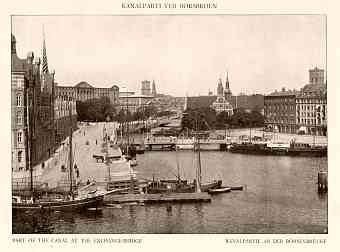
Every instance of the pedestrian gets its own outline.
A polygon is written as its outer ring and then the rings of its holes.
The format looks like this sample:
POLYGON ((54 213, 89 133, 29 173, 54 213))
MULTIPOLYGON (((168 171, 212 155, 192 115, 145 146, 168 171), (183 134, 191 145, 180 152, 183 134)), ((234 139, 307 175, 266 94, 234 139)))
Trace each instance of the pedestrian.
POLYGON ((97 144, 97 138, 96 140, 96 146, 97 144))

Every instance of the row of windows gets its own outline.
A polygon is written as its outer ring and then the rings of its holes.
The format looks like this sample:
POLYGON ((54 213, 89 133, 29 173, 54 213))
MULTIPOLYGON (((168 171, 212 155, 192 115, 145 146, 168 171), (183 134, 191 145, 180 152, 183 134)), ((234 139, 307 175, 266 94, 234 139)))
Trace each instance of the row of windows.
POLYGON ((283 114, 279 112, 279 113, 269 111, 265 111, 265 115, 269 117, 278 116, 283 117, 287 117, 291 116, 289 117, 294 118, 295 116, 295 114, 293 113, 287 113, 283 114))
POLYGON ((289 123, 294 124, 295 122, 296 121, 292 119, 288 120, 290 119, 284 119, 272 118, 268 118, 267 120, 268 122, 281 123, 289 123))
POLYGON ((269 99, 265 97, 265 103, 269 104, 272 103, 294 103, 295 99, 287 98, 283 98, 269 99))
POLYGON ((297 120, 297 124, 298 123, 310 125, 320 124, 321 122, 321 120, 311 119, 298 118, 297 120))
POLYGON ((300 112, 299 114, 300 116, 315 117, 316 115, 316 113, 310 112, 300 112))
POLYGON ((266 109, 271 110, 294 110, 295 106, 293 105, 285 105, 281 104, 283 105, 274 105, 270 106, 270 105, 266 107, 266 109))
POLYGON ((13 75, 12 78, 12 85, 16 86, 17 89, 23 89, 24 87, 24 81, 23 77, 16 77, 15 79, 13 75))
POLYGON ((298 99, 297 98, 296 103, 312 104, 321 104, 325 103, 325 100, 317 99, 298 99))
POLYGON ((325 106, 313 105, 301 105, 296 107, 298 108, 296 109, 307 110, 314 110, 318 108, 319 106, 320 110, 325 110, 325 106))

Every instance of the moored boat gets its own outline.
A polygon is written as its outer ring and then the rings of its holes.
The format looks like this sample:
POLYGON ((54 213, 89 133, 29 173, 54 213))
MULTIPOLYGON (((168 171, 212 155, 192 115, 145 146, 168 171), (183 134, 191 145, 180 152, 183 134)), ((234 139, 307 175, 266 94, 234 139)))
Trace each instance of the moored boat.
POLYGON ((231 188, 229 187, 221 187, 219 188, 209 189, 208 192, 210 194, 215 194, 226 193, 231 191, 231 188))
POLYGON ((276 155, 299 156, 305 156, 320 157, 327 156, 327 146, 312 146, 308 144, 289 144, 278 143, 274 144, 270 143, 240 143, 242 144, 233 143, 230 148, 229 151, 233 153, 249 154, 262 155, 276 155))
POLYGON ((222 188, 221 187, 222 185, 222 180, 216 180, 209 182, 205 183, 201 183, 201 191, 204 192, 209 192, 209 190, 222 188))
POLYGON ((65 199, 59 198, 53 198, 55 199, 45 201, 44 199, 34 199, 32 198, 28 200, 22 199, 21 197, 15 196, 12 197, 12 209, 15 210, 53 210, 66 211, 85 210, 88 208, 99 208, 101 205, 102 207, 104 195, 94 195, 89 197, 81 198, 63 198, 65 199))

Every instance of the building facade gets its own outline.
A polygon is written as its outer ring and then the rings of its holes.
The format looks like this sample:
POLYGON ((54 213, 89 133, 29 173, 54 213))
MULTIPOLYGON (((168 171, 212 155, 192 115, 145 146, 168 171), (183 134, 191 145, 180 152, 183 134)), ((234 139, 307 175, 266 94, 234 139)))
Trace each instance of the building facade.
POLYGON ((324 70, 315 68, 309 71, 310 77, 310 84, 305 85, 298 94, 296 98, 296 118, 297 132, 302 133, 316 135, 327 135, 327 90, 326 85, 324 81, 324 70))
POLYGON ((45 72, 41 73, 41 63, 40 58, 34 59, 34 52, 29 52, 26 59, 21 59, 17 56, 16 49, 16 38, 11 34, 11 131, 12 139, 11 143, 12 153, 12 170, 16 172, 28 170, 30 166, 32 167, 48 157, 53 153, 55 145, 54 128, 53 82, 54 78, 54 73, 45 72))
POLYGON ((324 70, 316 68, 309 70, 309 79, 310 83, 306 85, 298 91, 294 90, 285 91, 284 89, 280 92, 274 92, 264 97, 264 104, 265 126, 269 128, 276 129, 280 132, 287 133, 296 133, 318 135, 327 135, 327 88, 324 79, 324 70))
POLYGON ((222 81, 220 78, 218 81, 217 92, 217 96, 216 100, 212 103, 211 107, 218 113, 222 112, 226 112, 230 117, 233 113, 233 107, 231 103, 232 101, 232 95, 229 84, 228 72, 227 74, 225 88, 223 88, 222 81))
POLYGON ((77 100, 75 101, 81 101, 83 102, 92 99, 98 99, 102 97, 107 97, 109 98, 111 103, 116 105, 119 101, 119 87, 115 85, 114 85, 110 88, 96 88, 85 82, 84 81, 79 83, 72 87, 73 86, 58 86, 59 91, 58 92, 62 95, 69 94, 77 100), (73 91, 70 90, 72 89, 73 91))
POLYGON ((286 90, 283 88, 280 92, 276 91, 265 97, 264 102, 264 106, 265 126, 274 130, 285 133, 296 133, 296 97, 297 93, 296 91, 286 90))
POLYGON ((72 87, 60 87, 55 83, 55 99, 54 103, 55 109, 54 108, 55 114, 55 133, 56 143, 58 144, 63 141, 66 137, 70 135, 71 127, 74 131, 77 127, 77 123, 76 100, 76 90, 72 87))
POLYGON ((145 80, 141 82, 141 95, 147 96, 151 96, 152 95, 151 91, 150 82, 151 81, 145 80))

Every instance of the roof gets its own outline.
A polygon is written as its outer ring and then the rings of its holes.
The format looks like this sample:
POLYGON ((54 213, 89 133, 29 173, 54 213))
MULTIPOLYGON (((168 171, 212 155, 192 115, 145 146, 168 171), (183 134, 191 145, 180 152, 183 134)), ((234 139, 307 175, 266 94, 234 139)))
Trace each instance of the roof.
POLYGON ((322 92, 320 93, 326 92, 326 85, 324 84, 308 84, 304 86, 301 90, 303 92, 307 92, 309 93, 314 92, 318 93, 322 92))
POLYGON ((264 106, 264 96, 261 94, 254 94, 250 95, 242 95, 232 96, 231 99, 231 103, 234 109, 235 108, 240 108, 253 110, 256 109, 262 109, 264 106))
POLYGON ((155 97, 151 96, 143 95, 133 94, 131 94, 133 95, 120 95, 119 98, 150 98, 150 99, 155 97))
POLYGON ((74 86, 77 88, 93 88, 93 86, 92 86, 86 82, 84 81, 80 82, 74 86))
POLYGON ((298 95, 299 93, 299 91, 295 90, 286 90, 282 89, 284 90, 278 91, 273 92, 268 95, 265 96, 291 96, 298 95))
POLYGON ((25 72, 27 68, 27 60, 25 59, 20 59, 16 54, 12 54, 11 57, 11 71, 14 72, 25 72))
POLYGON ((187 107, 190 108, 197 108, 210 107, 215 100, 216 102, 217 96, 196 96, 194 97, 187 97, 187 107))

